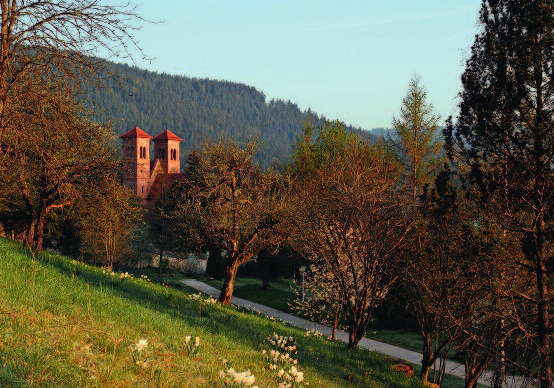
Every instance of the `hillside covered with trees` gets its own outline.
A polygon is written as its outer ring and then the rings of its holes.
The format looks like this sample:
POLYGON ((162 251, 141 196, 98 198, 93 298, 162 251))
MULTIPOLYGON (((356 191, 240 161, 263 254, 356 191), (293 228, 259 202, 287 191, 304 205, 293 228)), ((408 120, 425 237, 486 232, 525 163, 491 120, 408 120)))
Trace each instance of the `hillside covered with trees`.
MULTIPOLYGON (((208 140, 233 139, 242 142, 259 134, 262 145, 257 157, 265 166, 277 161, 282 163, 289 160, 296 137, 302 133, 303 124, 309 119, 316 125, 322 125, 326 118, 310 110, 303 111, 295 104, 289 101, 275 100, 268 101, 265 95, 254 87, 234 82, 192 78, 181 76, 155 73, 126 65, 107 62, 106 64, 112 73, 118 74, 120 80, 107 80, 105 87, 91 89, 87 96, 88 102, 95 112, 96 119, 101 122, 112 120, 117 134, 122 134, 134 126, 138 126, 153 136, 167 128, 182 138, 181 151, 184 155, 195 148, 199 148, 208 140)), ((376 137, 367 131, 349 126, 347 130, 355 132, 372 142, 376 137)))

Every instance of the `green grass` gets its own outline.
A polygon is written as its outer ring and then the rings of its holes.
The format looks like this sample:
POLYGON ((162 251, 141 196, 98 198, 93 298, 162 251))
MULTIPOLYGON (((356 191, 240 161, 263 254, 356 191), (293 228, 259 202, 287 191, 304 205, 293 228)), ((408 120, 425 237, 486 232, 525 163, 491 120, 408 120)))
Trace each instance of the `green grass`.
POLYGON ((398 329, 400 330, 385 329, 373 327, 369 327, 366 331, 366 337, 379 341, 398 346, 417 352, 421 352, 423 348, 423 341, 420 334, 408 330, 398 329))
MULTIPOLYGON (((284 312, 299 315, 298 312, 291 309, 290 304, 296 299, 297 295, 294 289, 295 284, 292 280, 284 279, 280 279, 270 283, 270 287, 267 291, 262 289, 262 280, 255 278, 237 278, 233 295, 247 300, 265 305, 284 312)), ((408 349, 414 351, 421 352, 423 344, 421 337, 418 333, 406 330, 396 330, 384 329, 372 326, 366 332, 366 337, 376 340, 408 349)), ((206 283, 220 290, 224 282, 221 280, 212 280, 206 283)))
POLYGON ((73 387, 77 386, 106 387, 198 387, 223 386, 217 372, 230 366, 239 371, 248 369, 255 375, 258 386, 277 385, 260 350, 269 349, 265 339, 274 333, 295 337, 298 348, 295 357, 310 386, 337 387, 420 387, 419 381, 391 372, 391 364, 395 362, 365 350, 347 351, 344 344, 304 335, 305 332, 238 309, 191 298, 192 290, 181 290, 133 277, 123 278, 52 253, 33 256, 16 243, 0 238, 0 386, 21 387, 73 387), (201 347, 197 354, 189 355, 183 342, 186 335, 200 337, 201 347), (138 365, 132 361, 137 352, 131 348, 141 338, 148 339, 148 346, 141 354, 146 363, 138 365))
MULTIPOLYGON (((262 304, 287 313, 298 315, 298 312, 291 309, 290 304, 296 299, 297 295, 294 289, 295 284, 292 280, 284 279, 280 279, 276 281, 270 282, 270 287, 267 291, 262 289, 262 281, 257 278, 237 278, 236 281, 233 295, 250 301, 262 304)), ((366 332, 366 337, 375 340, 397 346, 417 352, 421 352, 423 347, 423 342, 420 334, 407 330, 395 330, 379 328, 375 326, 370 326, 366 332)), ((464 384, 462 379, 448 375, 446 375, 443 383, 443 387, 463 387, 464 384)), ((224 280, 211 280, 206 283, 220 290, 224 280)), ((420 372, 420 365, 415 365, 416 375, 420 372)), ((480 388, 486 386, 479 384, 480 388)), ((463 360, 456 360, 459 361, 463 363, 463 360)))
MULTIPOLYGON (((255 278, 237 278, 236 281, 233 295, 253 302, 268 306, 283 312, 294 313, 288 304, 296 298, 296 294, 293 288, 294 284, 292 280, 282 279, 270 282, 269 290, 262 290, 262 280, 255 278)), ((223 280, 211 280, 205 282, 218 289, 222 289, 223 280)))

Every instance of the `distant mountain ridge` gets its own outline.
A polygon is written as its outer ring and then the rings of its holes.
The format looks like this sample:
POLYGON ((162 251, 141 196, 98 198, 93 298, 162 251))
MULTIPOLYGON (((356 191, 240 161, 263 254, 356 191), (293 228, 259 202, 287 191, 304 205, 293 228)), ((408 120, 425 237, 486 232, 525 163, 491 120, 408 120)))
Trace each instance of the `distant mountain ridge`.
MULTIPOLYGON (((181 155, 187 155, 193 148, 199 148, 208 141, 223 138, 231 138, 242 142, 260 133, 261 147, 257 157, 264 166, 274 163, 286 163, 290 158, 294 141, 302 132, 303 125, 309 117, 315 125, 322 125, 325 118, 310 110, 303 111, 295 104, 289 101, 277 100, 267 101, 266 96, 254 87, 239 83, 195 78, 157 73, 122 64, 107 62, 109 70, 120 75, 122 88, 118 88, 114 80, 108 80, 105 87, 88 91, 87 101, 94 110, 97 120, 101 122, 113 120, 117 134, 122 134, 136 125, 152 135, 168 129, 183 139, 181 146, 181 155)), ((371 132, 350 126, 348 130, 356 132, 372 142, 377 139, 371 132)))

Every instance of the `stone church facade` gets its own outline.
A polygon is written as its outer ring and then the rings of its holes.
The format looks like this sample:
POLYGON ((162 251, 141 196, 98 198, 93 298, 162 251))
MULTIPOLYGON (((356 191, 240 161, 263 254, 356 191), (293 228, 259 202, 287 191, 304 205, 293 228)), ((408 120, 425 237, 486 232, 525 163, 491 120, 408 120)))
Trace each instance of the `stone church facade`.
POLYGON ((144 200, 152 200, 162 187, 163 183, 177 179, 181 179, 180 166, 180 160, 179 143, 183 140, 167 129, 154 137, 151 136, 137 126, 127 132, 120 137, 123 141, 123 184, 138 196, 144 200), (153 151, 154 154, 152 160, 150 154, 150 144, 151 140, 154 144, 153 151))

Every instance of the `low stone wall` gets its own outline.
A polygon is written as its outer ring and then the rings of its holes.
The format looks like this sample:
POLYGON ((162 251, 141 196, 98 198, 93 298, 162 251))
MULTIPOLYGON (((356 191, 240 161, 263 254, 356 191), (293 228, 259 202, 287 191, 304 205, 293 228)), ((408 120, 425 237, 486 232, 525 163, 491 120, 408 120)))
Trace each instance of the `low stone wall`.
MULTIPOLYGON (((205 275, 206 272, 207 260, 204 255, 200 256, 191 253, 186 255, 186 257, 179 257, 169 252, 166 257, 164 254, 164 260, 166 260, 168 264, 169 268, 179 271, 191 276, 200 276, 205 275)), ((155 267, 159 267, 159 255, 153 255, 151 262, 147 264, 155 267)))

